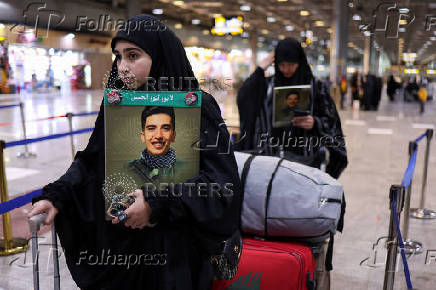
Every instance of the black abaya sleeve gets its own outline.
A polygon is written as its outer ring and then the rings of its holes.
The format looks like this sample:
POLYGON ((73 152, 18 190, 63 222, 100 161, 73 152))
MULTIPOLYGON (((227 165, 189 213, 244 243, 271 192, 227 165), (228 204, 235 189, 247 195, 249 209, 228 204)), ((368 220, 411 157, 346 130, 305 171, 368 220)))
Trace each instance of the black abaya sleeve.
POLYGON ((344 137, 342 131, 340 118, 337 112, 335 103, 333 101, 329 93, 323 85, 319 81, 315 81, 316 85, 315 91, 316 92, 314 103, 314 112, 315 126, 321 139, 320 141, 326 146, 330 154, 330 160, 325 171, 335 178, 338 178, 342 172, 346 167, 348 163, 344 137))
POLYGON ((255 131, 256 120, 259 115, 264 100, 266 96, 267 88, 266 78, 265 78, 263 68, 258 67, 248 79, 244 82, 237 95, 237 103, 240 119, 240 132, 241 140, 234 145, 237 150, 251 150, 256 148, 255 139, 254 137, 255 131))
POLYGON ((45 199, 51 201, 56 208, 61 212, 65 210, 73 209, 80 209, 76 214, 78 219, 86 221, 91 221, 95 220, 94 201, 96 195, 100 194, 103 199, 101 188, 96 188, 96 192, 89 192, 89 183, 102 183, 104 178, 104 111, 102 102, 100 107, 100 111, 95 123, 95 127, 92 133, 87 146, 84 151, 77 152, 74 160, 65 174, 56 181, 45 186, 42 191, 42 195, 36 197, 31 201, 34 203, 40 200, 45 199))

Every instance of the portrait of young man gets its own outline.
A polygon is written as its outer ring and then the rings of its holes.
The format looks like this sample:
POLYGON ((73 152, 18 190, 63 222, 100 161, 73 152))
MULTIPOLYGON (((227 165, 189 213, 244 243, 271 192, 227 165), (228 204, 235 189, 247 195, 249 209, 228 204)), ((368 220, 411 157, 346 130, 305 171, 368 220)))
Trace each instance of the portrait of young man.
POLYGON ((176 151, 170 146, 176 139, 174 107, 166 107, 146 106, 142 112, 141 117, 141 129, 140 138, 145 147, 139 158, 129 162, 127 167, 135 174, 135 179, 140 180, 142 184, 147 183, 154 183, 161 182, 175 177, 176 165, 176 151))

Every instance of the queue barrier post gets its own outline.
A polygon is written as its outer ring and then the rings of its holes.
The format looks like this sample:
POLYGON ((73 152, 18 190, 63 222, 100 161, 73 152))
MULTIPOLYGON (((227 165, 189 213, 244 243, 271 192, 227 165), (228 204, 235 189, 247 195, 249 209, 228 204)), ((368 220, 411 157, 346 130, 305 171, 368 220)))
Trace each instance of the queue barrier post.
POLYGON ((412 209, 410 213, 413 218, 420 219, 436 219, 436 212, 432 210, 425 208, 426 189, 427 185, 427 177, 429 158, 431 141, 433 137, 433 129, 427 129, 426 134, 426 146, 424 166, 421 192, 420 207, 412 209))
MULTIPOLYGON (((408 213, 410 212, 410 203, 412 191, 412 179, 409 185, 406 190, 405 196, 404 209, 404 213, 403 217, 404 217, 402 230, 405 252, 409 254, 413 253, 414 254, 419 254, 423 252, 423 244, 416 240, 408 239, 409 225, 409 220, 410 218, 408 213)), ((409 141, 409 163, 413 153, 417 150, 417 141, 409 141)))
POLYGON ((394 210, 392 207, 392 200, 395 199, 396 203, 396 211, 399 220, 404 203, 404 187, 400 185, 392 185, 390 189, 390 211, 391 209, 389 228, 389 232, 387 244, 388 251, 387 252, 387 256, 385 270, 384 283, 383 290, 392 290, 394 286, 397 261, 398 251, 398 234, 397 229, 395 225, 395 216, 394 210))
MULTIPOLYGON (((73 130, 73 125, 72 121, 73 113, 70 112, 66 114, 67 119, 68 119, 69 128, 70 134, 73 130)), ((75 153, 75 147, 74 142, 73 135, 70 135, 71 149, 72 154, 72 158, 74 159, 75 153)))
MULTIPOLYGON (((22 128, 24 139, 27 139, 27 134, 25 118, 24 109, 24 103, 22 102, 19 103, 21 119, 22 124, 22 128)), ((29 151, 27 143, 25 146, 24 144, 25 151, 18 154, 17 157, 20 158, 32 158, 36 157, 36 154, 29 151)))
MULTIPOLYGON (((3 228, 3 239, 0 239, 0 256, 9 255, 18 253, 23 252, 27 250, 29 246, 27 240, 23 238, 12 238, 12 232, 9 212, 2 214, 3 228)), ((5 142, 2 140, 0 140, 0 202, 5 202, 9 200, 7 189, 7 184, 4 159, 4 154, 5 142)))

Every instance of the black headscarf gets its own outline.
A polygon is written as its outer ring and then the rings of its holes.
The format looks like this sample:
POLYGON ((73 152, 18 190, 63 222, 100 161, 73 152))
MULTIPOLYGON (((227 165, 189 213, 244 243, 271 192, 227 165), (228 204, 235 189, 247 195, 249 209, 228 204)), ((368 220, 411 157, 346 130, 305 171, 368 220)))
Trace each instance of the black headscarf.
POLYGON ((275 49, 275 60, 274 65, 275 69, 274 84, 276 86, 286 86, 299 85, 310 84, 313 77, 313 75, 307 60, 306 54, 301 46, 300 42, 293 38, 287 38, 280 41, 279 42, 275 49), (278 64, 283 61, 298 63, 299 65, 295 73, 291 78, 287 78, 283 75, 279 69, 278 64))
MULTIPOLYGON (((120 29, 112 40, 111 45, 113 51, 118 40, 125 40, 131 42, 143 49, 152 58, 152 65, 149 77, 153 78, 157 81, 161 77, 175 78, 175 90, 186 90, 199 89, 199 85, 197 80, 194 75, 193 71, 182 44, 180 40, 165 24, 155 17, 145 14, 140 14, 128 20, 124 29, 120 29), (179 85, 179 78, 183 78, 182 86, 179 85)), ((111 77, 108 82, 108 87, 118 88, 123 83, 118 77, 116 62, 114 60, 111 73, 111 77)))

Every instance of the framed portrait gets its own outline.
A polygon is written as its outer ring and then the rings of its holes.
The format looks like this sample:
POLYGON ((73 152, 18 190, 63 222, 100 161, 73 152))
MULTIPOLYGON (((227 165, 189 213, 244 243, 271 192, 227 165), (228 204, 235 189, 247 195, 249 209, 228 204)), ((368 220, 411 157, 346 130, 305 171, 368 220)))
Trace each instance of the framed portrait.
POLYGON ((304 116, 312 114, 312 108, 311 85, 301 85, 297 86, 292 86, 274 87, 273 104, 273 112, 272 116, 273 120, 273 127, 284 127, 288 126, 293 118, 297 116, 304 116))
POLYGON ((172 91, 123 91, 106 89, 104 102, 105 116, 105 179, 104 190, 107 219, 114 218, 118 210, 124 209, 133 201, 126 195, 145 186, 159 190, 163 190, 170 186, 176 187, 199 173, 199 165, 200 153, 197 147, 200 136, 201 110, 201 91, 190 92, 172 91))

